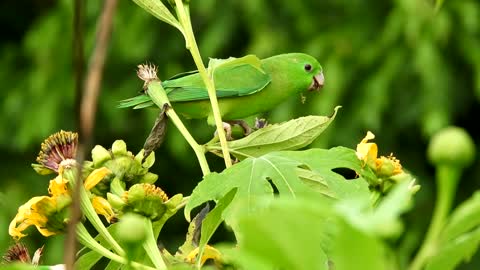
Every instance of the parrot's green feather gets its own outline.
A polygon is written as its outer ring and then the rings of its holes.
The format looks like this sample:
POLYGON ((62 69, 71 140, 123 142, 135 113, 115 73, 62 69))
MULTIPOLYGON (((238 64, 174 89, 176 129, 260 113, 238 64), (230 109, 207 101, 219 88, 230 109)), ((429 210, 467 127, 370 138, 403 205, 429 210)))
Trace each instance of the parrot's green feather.
POLYGON ((133 109, 141 109, 155 105, 154 104, 154 102, 152 101, 147 101, 149 102, 144 102, 133 107, 133 109))
POLYGON ((117 106, 120 108, 134 107, 144 103, 153 103, 148 95, 141 95, 134 97, 120 101, 120 104, 117 106))
MULTIPOLYGON (((261 69, 261 61, 255 56, 249 55, 241 58, 231 58, 224 60, 212 59, 209 64, 209 72, 213 74, 217 97, 229 97, 249 95, 257 92, 263 89, 271 80, 270 76, 261 69)), ((187 76, 174 76, 175 79, 162 82, 162 85, 166 90, 168 97, 171 102, 181 102, 199 100, 205 100, 209 99, 207 90, 200 75, 190 72, 188 73, 183 73, 187 76)))

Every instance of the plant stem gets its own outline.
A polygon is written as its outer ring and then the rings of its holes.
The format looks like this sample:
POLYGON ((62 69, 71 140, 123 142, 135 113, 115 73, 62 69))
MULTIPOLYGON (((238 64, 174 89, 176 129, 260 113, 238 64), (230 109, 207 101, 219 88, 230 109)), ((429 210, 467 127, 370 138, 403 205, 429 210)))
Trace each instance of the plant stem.
POLYGON ((153 226, 151 220, 145 218, 146 227, 148 228, 147 237, 147 238, 143 244, 143 246, 147 254, 157 269, 167 269, 167 267, 164 262, 156 241, 158 235, 155 235, 153 228, 153 226))
POLYGON ((118 243, 115 240, 104 225, 95 211, 95 210, 83 185, 82 181, 75 178, 76 169, 70 169, 64 170, 62 176, 69 180, 69 184, 72 189, 76 189, 76 185, 80 185, 79 190, 80 206, 83 213, 98 232, 111 246, 119 255, 123 256, 125 253, 118 243))
POLYGON ((159 108, 163 108, 167 103, 166 113, 169 118, 175 125, 194 151, 196 155, 200 165, 203 175, 206 175, 210 173, 210 169, 206 160, 204 148, 196 142, 176 113, 173 109, 163 88, 160 81, 157 80, 149 82, 148 87, 148 94, 152 100, 159 108))
MULTIPOLYGON (((127 265, 129 263, 127 259, 112 252, 97 242, 88 232, 82 223, 77 224, 77 235, 80 242, 85 246, 105 257, 111 259, 109 260, 115 261, 119 263, 127 265)), ((136 262, 130 262, 130 265, 136 269, 154 270, 156 269, 136 262)))
POLYGON ((436 252, 437 244, 441 230, 442 230, 451 207, 454 196, 460 176, 460 169, 451 166, 441 165, 437 167, 436 175, 437 191, 437 199, 432 219, 425 239, 419 251, 408 269, 413 270, 418 270, 422 269, 429 258, 436 252))
POLYGON ((105 238, 105 239, 119 255, 123 256, 125 253, 118 243, 115 240, 103 224, 99 217, 96 213, 91 203, 87 193, 84 187, 82 185, 80 193, 81 208, 84 214, 101 236, 105 238))
POLYGON ((228 148, 227 142, 224 130, 215 89, 213 79, 208 73, 205 67, 196 42, 191 24, 190 17, 188 13, 188 4, 186 9, 182 1, 183 0, 175 0, 177 14, 180 22, 183 27, 186 40, 186 47, 190 52, 207 89, 209 96, 213 115, 222 150, 223 155, 226 167, 230 167, 232 163, 228 148))

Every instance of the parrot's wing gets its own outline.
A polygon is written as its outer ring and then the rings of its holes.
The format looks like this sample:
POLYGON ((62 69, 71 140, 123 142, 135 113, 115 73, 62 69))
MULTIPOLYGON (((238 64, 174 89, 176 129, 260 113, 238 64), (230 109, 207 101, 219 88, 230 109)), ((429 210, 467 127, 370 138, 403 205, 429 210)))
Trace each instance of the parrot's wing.
POLYGON ((139 109, 151 106, 153 105, 153 103, 148 95, 143 94, 138 96, 127 99, 120 101, 120 104, 116 107, 121 108, 134 107, 134 109, 139 109))
MULTIPOLYGON (((217 59, 211 59, 209 63, 208 72, 214 76, 217 98, 230 97, 250 95, 259 91, 266 87, 271 82, 271 77, 261 69, 261 62, 259 58, 253 55, 248 55, 241 58, 217 59)), ((161 83, 167 93, 168 98, 172 102, 181 102, 210 99, 201 77, 196 70, 178 74, 167 80, 161 83)), ((154 105, 149 95, 143 94, 135 97, 120 101, 119 108, 135 107, 133 109, 140 109, 154 105)))
MULTIPOLYGON (((261 69, 261 61, 255 55, 250 55, 240 58, 231 58, 224 60, 214 59, 210 60, 208 73, 213 74, 217 97, 231 97, 249 95, 257 92, 261 90, 270 83, 271 77, 261 69)), ((183 75, 185 76, 175 76, 173 80, 164 81, 161 85, 166 89, 169 100, 173 102, 191 101, 198 100, 205 100, 209 98, 208 93, 205 87, 202 79, 199 74, 190 72, 183 75)))

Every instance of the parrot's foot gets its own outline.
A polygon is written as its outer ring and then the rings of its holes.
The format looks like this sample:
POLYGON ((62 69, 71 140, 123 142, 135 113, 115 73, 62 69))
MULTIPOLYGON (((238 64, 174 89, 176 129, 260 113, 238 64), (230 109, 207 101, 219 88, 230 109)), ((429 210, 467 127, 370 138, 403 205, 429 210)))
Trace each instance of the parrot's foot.
MULTIPOLYGON (((240 126, 243 130, 244 131, 244 135, 247 136, 254 131, 253 130, 244 120, 231 120, 229 121, 223 122, 223 128, 225 132, 226 138, 229 141, 235 140, 234 139, 232 136, 232 126, 236 125, 240 126)), ((216 131, 215 132, 215 137, 218 135, 216 131)))
POLYGON ((226 122, 231 125, 236 125, 240 126, 243 130, 244 131, 244 135, 247 136, 253 131, 251 127, 243 120, 231 120, 226 122))
POLYGON ((223 122, 223 128, 225 131, 226 138, 228 141, 232 141, 233 140, 232 133, 232 128, 230 124, 226 122, 223 122))

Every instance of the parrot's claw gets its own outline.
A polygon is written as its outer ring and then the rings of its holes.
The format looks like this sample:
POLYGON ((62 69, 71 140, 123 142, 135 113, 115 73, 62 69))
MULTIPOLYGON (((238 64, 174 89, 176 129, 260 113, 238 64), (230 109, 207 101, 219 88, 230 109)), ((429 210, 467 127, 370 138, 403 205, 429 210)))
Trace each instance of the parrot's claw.
POLYGON ((232 141, 233 140, 232 133, 232 128, 230 124, 226 122, 223 122, 223 128, 225 131, 226 138, 228 141, 232 141))
MULTIPOLYGON (((237 125, 241 127, 243 129, 245 137, 246 136, 247 136, 254 131, 253 130, 244 120, 230 120, 232 121, 223 122, 223 128, 225 131, 226 139, 229 141, 235 140, 234 139, 232 136, 232 127, 233 125, 237 125)), ((215 132, 214 136, 216 136, 218 135, 216 131, 215 132)))
POLYGON ((226 122, 231 125, 236 125, 240 126, 243 130, 244 132, 244 136, 248 136, 253 131, 251 127, 243 120, 231 120, 226 122))
MULTIPOLYGON (((231 125, 225 122, 223 122, 223 128, 225 132, 225 134, 227 141, 231 141, 234 140, 232 136, 232 132, 231 125)), ((211 140, 219 141, 218 140, 218 133, 216 130, 214 133, 214 139, 211 140)))

